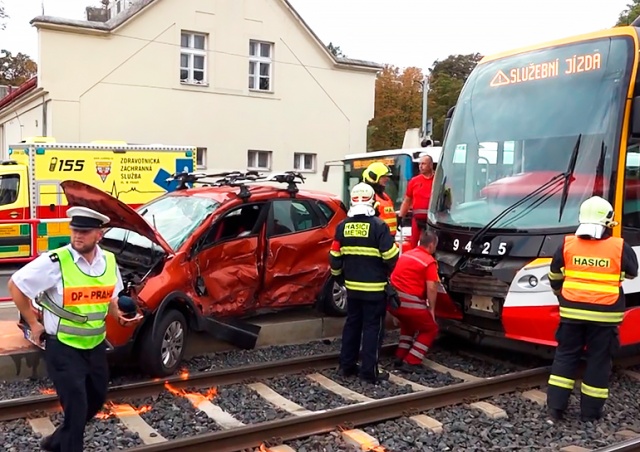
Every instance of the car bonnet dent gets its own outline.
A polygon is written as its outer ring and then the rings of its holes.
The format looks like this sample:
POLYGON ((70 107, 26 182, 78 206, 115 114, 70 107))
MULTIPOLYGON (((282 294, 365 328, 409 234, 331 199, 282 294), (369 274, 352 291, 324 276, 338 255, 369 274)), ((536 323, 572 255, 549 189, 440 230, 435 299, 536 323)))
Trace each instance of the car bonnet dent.
POLYGON ((110 227, 115 227, 135 232, 147 238, 158 245, 169 255, 175 254, 170 246, 154 228, 132 208, 103 191, 79 181, 68 180, 61 183, 61 187, 68 201, 69 206, 79 206, 89 208, 99 212, 109 217, 111 221, 105 226, 110 227))

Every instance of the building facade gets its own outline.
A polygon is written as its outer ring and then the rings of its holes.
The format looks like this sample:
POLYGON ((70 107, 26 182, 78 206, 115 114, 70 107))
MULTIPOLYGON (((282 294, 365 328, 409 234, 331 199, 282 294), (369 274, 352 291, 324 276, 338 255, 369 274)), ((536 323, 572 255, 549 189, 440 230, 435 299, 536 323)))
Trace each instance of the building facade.
POLYGON ((111 9, 111 18, 106 21, 81 21, 43 16, 31 20, 39 35, 38 76, 0 101, 0 143, 5 158, 8 146, 32 136, 52 136, 59 142, 84 142, 96 140, 123 140, 130 143, 147 144, 156 143, 198 146, 198 167, 214 171, 257 169, 266 173, 300 169, 308 174, 307 187, 340 193, 341 178, 334 169, 330 182, 322 183, 321 176, 323 162, 342 158, 345 154, 366 151, 367 124, 374 114, 375 77, 381 66, 370 62, 334 57, 286 0, 137 0, 111 9))

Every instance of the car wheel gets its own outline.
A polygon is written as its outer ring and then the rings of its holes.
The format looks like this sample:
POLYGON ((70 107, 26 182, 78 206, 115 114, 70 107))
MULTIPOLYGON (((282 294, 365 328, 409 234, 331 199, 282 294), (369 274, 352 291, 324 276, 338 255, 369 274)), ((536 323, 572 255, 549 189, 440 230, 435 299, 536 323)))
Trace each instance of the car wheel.
POLYGON ((333 281, 333 279, 330 279, 325 285, 323 305, 325 314, 336 316, 346 316, 347 310, 347 297, 346 288, 333 281))
POLYGON ((153 333, 154 329, 150 327, 145 331, 139 353, 141 367, 143 371, 154 377, 163 377, 173 374, 177 369, 181 362, 184 355, 187 335, 187 323, 183 314, 176 310, 168 310, 163 315, 156 326, 154 336, 153 333))

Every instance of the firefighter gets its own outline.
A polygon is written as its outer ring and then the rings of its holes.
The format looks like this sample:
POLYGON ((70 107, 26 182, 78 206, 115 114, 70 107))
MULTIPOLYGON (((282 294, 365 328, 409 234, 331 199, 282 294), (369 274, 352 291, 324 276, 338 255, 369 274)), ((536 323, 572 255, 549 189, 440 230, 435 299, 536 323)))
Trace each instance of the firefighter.
POLYGON ((374 162, 367 167, 363 173, 363 181, 372 187, 375 193, 375 201, 373 206, 379 216, 388 226, 392 237, 395 237, 397 229, 397 217, 393 201, 385 192, 385 188, 388 181, 392 174, 390 168, 382 162, 374 162))
POLYGON ((399 251, 392 238, 386 223, 376 216, 374 207, 375 195, 372 187, 364 183, 358 183, 351 191, 350 209, 347 218, 338 225, 330 252, 331 273, 338 283, 344 285, 347 291, 347 316, 343 330, 339 372, 346 377, 358 375, 364 381, 376 384, 389 378, 389 374, 378 370, 377 364, 384 331, 384 324, 386 312, 386 288, 389 276, 394 267, 398 257, 399 251), (362 361, 359 369, 357 364, 362 340, 362 361))
POLYGON ((438 239, 434 231, 424 230, 420 236, 419 246, 403 253, 399 258, 390 280, 391 284, 397 293, 400 303, 399 308, 389 306, 388 311, 400 322, 400 332, 399 343, 396 353, 395 367, 406 372, 423 372, 422 362, 438 333, 438 327, 435 321, 435 308, 439 279, 437 263, 433 256, 437 247, 438 239))
POLYGON ((427 215, 430 202, 434 177, 433 160, 430 155, 425 155, 420 158, 419 167, 420 174, 413 177, 408 183, 405 198, 400 208, 399 217, 403 219, 411 208, 412 213, 410 246, 413 248, 417 247, 422 232, 426 227, 427 215))
POLYGON ((549 275, 550 284, 559 301, 560 323, 556 332, 557 347, 548 383, 547 402, 550 417, 554 420, 561 420, 568 405, 568 400, 574 386, 577 368, 584 348, 586 347, 586 367, 581 385, 581 420, 592 421, 600 418, 609 392, 608 385, 612 362, 612 355, 619 345, 618 326, 622 321, 625 308, 622 280, 635 278, 638 273, 638 262, 634 251, 623 239, 612 236, 611 230, 616 224, 612 205, 601 197, 593 196, 582 203, 579 214, 579 225, 575 234, 567 237, 552 258, 549 275))
POLYGON ((93 210, 82 207, 71 207, 67 212, 70 220, 70 244, 39 256, 12 275, 8 287, 12 298, 31 331, 34 342, 45 347, 44 354, 48 375, 54 385, 64 412, 64 421, 53 434, 42 439, 41 446, 45 451, 82 452, 85 426, 102 408, 106 398, 109 376, 105 339, 105 318, 108 313, 117 318, 121 326, 135 325, 141 318, 138 314, 130 319, 118 308, 117 297, 124 285, 113 254, 101 249, 97 244, 102 237, 102 227, 110 218, 93 210), (43 308, 44 325, 39 322, 31 307, 31 299, 38 299, 43 308))

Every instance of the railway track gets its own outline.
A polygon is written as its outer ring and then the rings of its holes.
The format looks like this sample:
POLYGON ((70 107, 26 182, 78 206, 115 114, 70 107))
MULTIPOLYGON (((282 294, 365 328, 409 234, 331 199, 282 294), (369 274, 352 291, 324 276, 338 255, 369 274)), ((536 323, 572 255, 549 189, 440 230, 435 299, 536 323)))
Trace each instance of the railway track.
MULTIPOLYGON (((134 452, 177 451, 213 451, 217 452, 291 450, 274 448, 288 441, 339 431, 341 435, 351 441, 371 441, 357 428, 384 421, 407 417, 423 424, 423 428, 433 431, 438 429, 438 421, 419 413, 429 410, 460 405, 471 405, 490 416, 500 415, 500 408, 480 400, 500 395, 531 392, 547 383, 549 367, 540 367, 493 377, 478 377, 426 360, 426 366, 437 372, 446 373, 464 381, 438 388, 428 387, 392 374, 391 383, 398 385, 410 385, 412 392, 404 395, 374 399, 352 391, 320 374, 321 370, 337 367, 338 353, 321 355, 209 372, 202 372, 111 387, 108 396, 115 417, 129 429, 139 434, 145 444, 127 449, 134 452), (197 434, 184 438, 167 439, 158 434, 151 425, 144 423, 134 405, 112 402, 125 399, 129 400, 157 394, 168 389, 171 393, 188 399, 195 409, 203 412, 221 426, 221 430, 197 434), (270 421, 244 424, 212 403, 216 398, 192 391, 196 388, 212 388, 235 383, 249 384, 263 398, 289 413, 287 417, 270 421), (356 403, 340 407, 316 411, 305 409, 280 395, 259 382, 272 377, 293 374, 303 372, 316 383, 356 403)), ((34 397, 0 401, 0 421, 29 418, 33 413, 60 409, 55 395, 43 395, 34 397)), ((598 450, 614 452, 640 449, 640 439, 636 438, 598 450)), ((33 429, 45 435, 42 423, 52 423, 47 416, 28 420, 33 429)), ((375 442, 369 445, 359 444, 360 450, 388 451, 375 442)), ((633 357, 615 363, 623 367, 638 365, 640 359, 633 357)), ((383 347, 383 354, 388 356, 395 348, 395 343, 383 347)), ((544 395, 538 391, 536 396, 544 395)))

